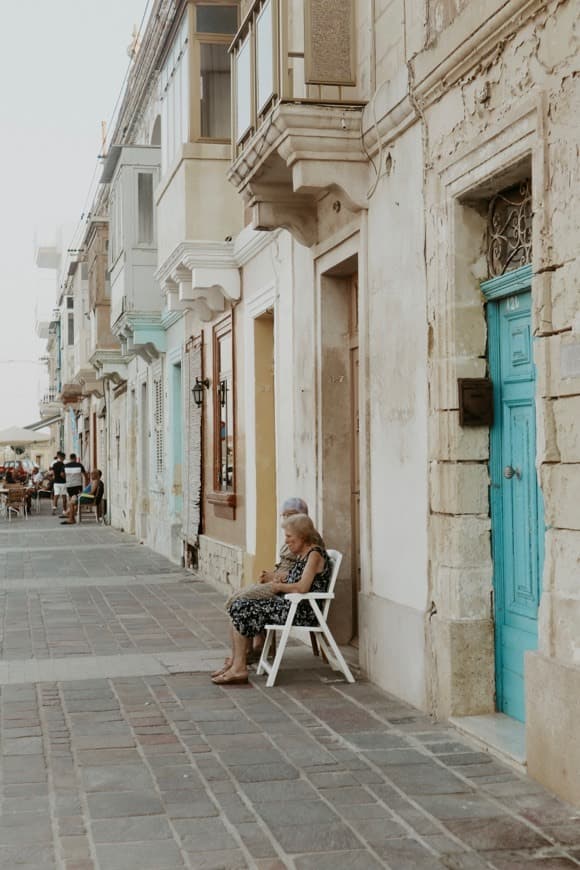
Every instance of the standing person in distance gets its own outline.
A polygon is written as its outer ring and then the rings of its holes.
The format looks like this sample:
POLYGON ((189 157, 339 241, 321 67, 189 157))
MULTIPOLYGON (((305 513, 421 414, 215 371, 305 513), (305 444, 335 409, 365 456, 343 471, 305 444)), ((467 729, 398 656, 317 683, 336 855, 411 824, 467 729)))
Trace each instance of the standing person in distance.
POLYGON ((59 496, 62 500, 61 507, 62 514, 66 514, 67 506, 67 491, 65 467, 64 461, 65 457, 64 452, 59 451, 52 465, 51 469, 53 477, 53 492, 52 515, 56 514, 57 510, 59 496))
MULTIPOLYGON (((83 486, 89 484, 89 476, 81 462, 77 458, 76 453, 71 453, 69 462, 64 464, 67 494, 70 499, 77 496, 82 492, 83 486)), ((66 512, 62 511, 61 518, 68 519, 66 512)))

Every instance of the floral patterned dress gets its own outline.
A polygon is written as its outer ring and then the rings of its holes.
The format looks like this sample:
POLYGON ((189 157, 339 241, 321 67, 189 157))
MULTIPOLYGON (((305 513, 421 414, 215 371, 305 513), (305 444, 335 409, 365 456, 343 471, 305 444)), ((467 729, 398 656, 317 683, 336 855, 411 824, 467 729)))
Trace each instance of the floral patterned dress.
MULTIPOLYGON (((291 602, 284 599, 283 593, 269 599, 249 599, 239 598, 233 601, 229 609, 229 614, 234 627, 239 634, 248 637, 253 637, 262 632, 267 624, 283 624, 286 620, 290 607, 291 602)), ((324 567, 322 571, 315 575, 310 592, 323 592, 327 590, 330 577, 330 560, 327 553, 322 547, 314 546, 301 559, 297 559, 284 582, 290 586, 300 581, 310 553, 317 552, 324 558, 324 567)), ((309 602, 301 602, 298 607, 294 618, 293 625, 305 627, 318 624, 309 602)), ((288 592, 293 592, 289 587, 288 592)))

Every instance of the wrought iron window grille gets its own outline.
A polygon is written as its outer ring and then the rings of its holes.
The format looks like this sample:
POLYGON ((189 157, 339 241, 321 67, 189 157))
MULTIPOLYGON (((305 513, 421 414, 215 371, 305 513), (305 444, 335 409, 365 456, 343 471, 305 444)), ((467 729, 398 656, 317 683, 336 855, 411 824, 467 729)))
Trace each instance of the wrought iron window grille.
POLYGON ((531 183, 529 179, 519 184, 499 192, 490 201, 488 211, 488 237, 487 256, 489 277, 497 277, 531 262, 532 256, 532 198, 531 183))

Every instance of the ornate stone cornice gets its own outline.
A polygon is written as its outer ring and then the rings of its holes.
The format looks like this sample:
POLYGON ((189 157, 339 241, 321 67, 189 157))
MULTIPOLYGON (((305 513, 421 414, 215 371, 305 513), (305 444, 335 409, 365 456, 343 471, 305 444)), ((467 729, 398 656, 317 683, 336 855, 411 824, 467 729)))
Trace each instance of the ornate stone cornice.
POLYGON ((353 212, 367 207, 368 171, 368 159, 363 150, 360 136, 362 104, 281 103, 272 110, 269 117, 249 140, 239 157, 233 163, 229 173, 230 180, 245 197, 256 205, 256 184, 283 185, 299 197, 317 197, 325 189, 341 190, 353 212), (284 168, 291 171, 286 177, 280 171, 284 168), (276 165, 273 171, 268 171, 273 159, 276 165), (246 187, 253 188, 247 195, 246 187))
POLYGON ((113 331, 118 337, 121 343, 122 353, 125 358, 137 355, 149 363, 156 359, 166 351, 166 334, 161 317, 161 312, 149 312, 129 311, 122 314, 113 325, 113 331))
POLYGON ((101 380, 110 379, 117 385, 127 380, 128 359, 122 353, 120 349, 97 349, 91 356, 89 361, 97 373, 97 377, 101 380))
POLYGON ((484 22, 479 4, 468 4, 445 31, 444 36, 434 45, 417 54, 389 80, 380 85, 363 114, 363 132, 365 148, 373 157, 379 149, 379 141, 383 147, 398 137, 410 126, 419 120, 420 112, 435 102, 461 79, 472 73, 477 66, 486 62, 504 41, 521 26, 525 20, 537 14, 546 5, 540 0, 493 0, 497 9, 487 9, 484 22))
POLYGON ((166 298, 167 312, 176 313, 191 310, 204 322, 211 320, 217 313, 225 311, 225 303, 238 300, 241 294, 240 276, 232 241, 219 242, 202 240, 180 242, 158 269, 156 274, 166 298))
POLYGON ((444 38, 438 39, 434 45, 417 54, 411 62, 415 98, 425 107, 433 102, 458 81, 470 73, 477 64, 483 63, 518 29, 529 19, 546 7, 545 0, 493 0, 494 10, 490 1, 483 16, 481 4, 467 4, 445 31, 444 38))
POLYGON ((234 258, 239 268, 241 268, 248 262, 258 255, 261 251, 271 243, 275 232, 258 231, 247 226, 234 238, 234 258))

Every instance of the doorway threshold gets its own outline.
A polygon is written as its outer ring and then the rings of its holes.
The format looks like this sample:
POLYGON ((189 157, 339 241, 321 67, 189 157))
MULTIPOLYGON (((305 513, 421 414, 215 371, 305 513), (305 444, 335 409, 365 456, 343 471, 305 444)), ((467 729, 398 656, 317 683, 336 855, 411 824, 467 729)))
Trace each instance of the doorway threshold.
POLYGON ((495 714, 458 717, 452 717, 448 720, 457 730, 503 761, 509 764, 521 773, 526 773, 526 758, 525 725, 517 720, 502 713, 495 714))

